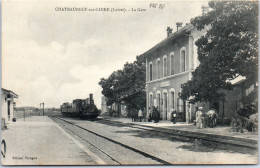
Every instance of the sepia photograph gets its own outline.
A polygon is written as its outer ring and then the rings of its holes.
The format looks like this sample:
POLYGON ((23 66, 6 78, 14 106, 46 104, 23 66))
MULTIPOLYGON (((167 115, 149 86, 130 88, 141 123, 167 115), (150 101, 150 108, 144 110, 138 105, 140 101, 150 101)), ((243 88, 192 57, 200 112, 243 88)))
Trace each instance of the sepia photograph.
POLYGON ((111 166, 207 165, 241 165, 254 166, 258 164, 258 89, 259 1, 249 0, 240 1, 184 0, 149 1, 145 0, 96 0, 2 0, 1 13, 2 18, 1 69, 1 166, 45 166, 49 165, 80 166, 111 166))

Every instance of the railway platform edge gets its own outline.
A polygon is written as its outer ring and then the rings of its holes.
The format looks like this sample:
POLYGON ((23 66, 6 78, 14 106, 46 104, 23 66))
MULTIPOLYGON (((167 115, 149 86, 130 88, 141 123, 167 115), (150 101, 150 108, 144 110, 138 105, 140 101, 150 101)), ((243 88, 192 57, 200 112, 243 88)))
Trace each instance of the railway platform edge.
POLYGON ((206 140, 235 145, 247 147, 256 148, 258 147, 258 137, 257 133, 254 133, 245 131, 244 133, 234 132, 230 132, 230 127, 223 127, 219 126, 215 128, 207 128, 197 129, 195 125, 192 124, 182 123, 173 124, 172 122, 168 121, 163 121, 158 123, 148 122, 132 122, 130 118, 124 118, 106 117, 108 116, 103 117, 101 116, 100 118, 110 121, 117 122, 134 125, 150 128, 154 129, 155 130, 169 133, 177 135, 186 137, 206 140))

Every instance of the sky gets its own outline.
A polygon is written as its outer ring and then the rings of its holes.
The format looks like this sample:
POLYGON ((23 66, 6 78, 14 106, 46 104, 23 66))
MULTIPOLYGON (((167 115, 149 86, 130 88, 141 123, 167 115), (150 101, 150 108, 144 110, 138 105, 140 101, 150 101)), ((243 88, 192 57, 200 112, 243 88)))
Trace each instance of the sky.
POLYGON ((133 62, 137 56, 145 52, 167 37, 166 29, 169 25, 175 33, 176 29, 176 22, 189 23, 191 18, 201 15, 202 11, 201 9, 202 5, 207 5, 206 1, 165 1, 161 2, 157 1, 128 1, 124 2, 118 1, 63 1, 32 1, 12 0, 2 2, 2 87, 13 91, 20 96, 16 101, 18 107, 25 106, 30 106, 39 107, 40 103, 44 102, 46 107, 58 107, 65 102, 72 102, 72 100, 77 98, 84 99, 88 97, 90 93, 93 93, 95 102, 99 109, 101 106, 102 89, 98 84, 101 78, 107 78, 112 72, 122 68, 126 62, 133 62), (66 7, 74 8, 73 7, 90 9, 103 8, 109 8, 110 11, 60 11, 66 7), (119 9, 126 9, 126 12, 120 11, 111 12, 112 8, 119 9), (150 4, 157 4, 156 8, 150 8, 150 4), (132 9, 145 9, 145 11, 132 11, 132 9), (158 8, 161 4, 163 9, 158 8))

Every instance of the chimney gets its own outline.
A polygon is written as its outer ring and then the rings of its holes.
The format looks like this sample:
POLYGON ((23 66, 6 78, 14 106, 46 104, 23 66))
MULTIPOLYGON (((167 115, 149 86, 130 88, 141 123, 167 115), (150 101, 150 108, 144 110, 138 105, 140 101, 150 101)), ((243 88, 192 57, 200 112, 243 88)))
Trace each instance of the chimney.
POLYGON ((172 31, 173 29, 169 27, 168 26, 166 30, 167 32, 167 37, 169 37, 172 33, 172 31))
POLYGON ((178 32, 179 28, 182 28, 182 24, 184 24, 182 22, 178 22, 176 23, 177 29, 178 32))

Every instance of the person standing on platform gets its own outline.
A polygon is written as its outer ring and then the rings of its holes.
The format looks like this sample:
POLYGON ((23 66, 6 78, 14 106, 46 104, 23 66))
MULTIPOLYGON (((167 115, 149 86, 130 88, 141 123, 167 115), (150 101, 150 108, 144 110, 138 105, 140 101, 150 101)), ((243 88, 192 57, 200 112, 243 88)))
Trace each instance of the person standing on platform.
POLYGON ((160 113, 158 109, 160 108, 156 107, 154 111, 154 122, 157 123, 159 122, 160 118, 160 113))
POLYGON ((148 113, 148 122, 151 122, 152 120, 152 111, 150 107, 149 106, 148 113))
POLYGON ((143 111, 140 109, 138 112, 139 123, 140 122, 141 122, 143 118, 143 111))
POLYGON ((151 120, 155 120, 156 113, 156 109, 154 105, 151 110, 151 120))
POLYGON ((197 128, 203 128, 203 123, 202 114, 203 114, 201 110, 203 109, 203 107, 199 107, 197 112, 196 113, 196 122, 197 128))
POLYGON ((174 124, 176 123, 177 115, 176 109, 175 111, 172 107, 172 111, 171 115, 173 124, 174 124))
POLYGON ((135 110, 132 110, 131 112, 132 122, 136 121, 135 120, 135 110))

